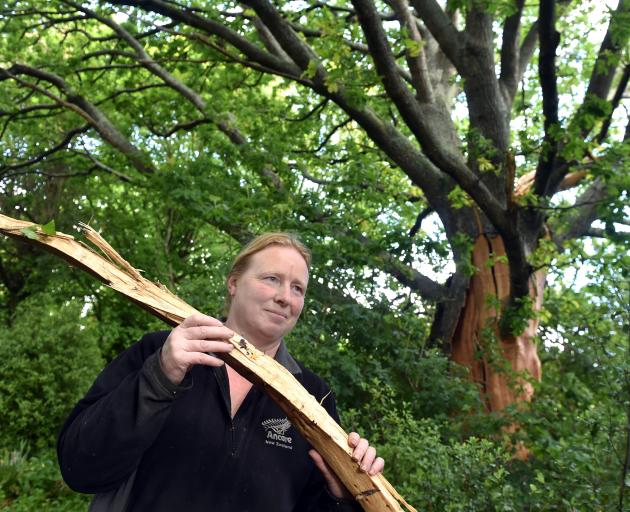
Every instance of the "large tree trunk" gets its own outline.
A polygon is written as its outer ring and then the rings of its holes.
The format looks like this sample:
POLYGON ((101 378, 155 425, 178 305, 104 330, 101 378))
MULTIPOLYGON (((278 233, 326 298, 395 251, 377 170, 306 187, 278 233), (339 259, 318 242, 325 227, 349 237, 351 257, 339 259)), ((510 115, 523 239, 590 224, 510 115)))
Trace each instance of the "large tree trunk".
MULTIPOLYGON (((526 329, 519 336, 501 336, 499 325, 499 308, 509 298, 509 270, 501 237, 482 234, 475 240, 472 253, 472 263, 479 270, 471 278, 465 301, 452 342, 452 360, 471 369, 471 377, 480 387, 488 411, 498 411, 515 402, 531 400, 534 388, 522 372, 527 373, 537 380, 541 379, 541 366, 533 340, 539 321, 534 318, 528 321, 526 329)), ((541 270, 531 277, 530 287, 534 310, 538 311, 541 307, 545 276, 541 270)))

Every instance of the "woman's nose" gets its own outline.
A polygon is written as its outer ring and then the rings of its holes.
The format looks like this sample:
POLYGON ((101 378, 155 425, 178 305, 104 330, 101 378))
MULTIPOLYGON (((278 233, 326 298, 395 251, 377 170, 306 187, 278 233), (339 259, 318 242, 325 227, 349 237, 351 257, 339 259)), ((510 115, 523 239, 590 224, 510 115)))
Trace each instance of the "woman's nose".
POLYGON ((275 299, 278 303, 287 304, 288 304, 289 300, 290 292, 290 286, 288 285, 282 285, 277 288, 276 292, 275 299))

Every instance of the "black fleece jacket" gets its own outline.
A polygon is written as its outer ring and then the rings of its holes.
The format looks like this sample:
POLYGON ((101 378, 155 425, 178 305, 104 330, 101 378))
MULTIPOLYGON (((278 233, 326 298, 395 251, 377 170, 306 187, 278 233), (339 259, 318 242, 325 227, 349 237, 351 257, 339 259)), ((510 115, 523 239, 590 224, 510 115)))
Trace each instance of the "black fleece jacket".
MULTIPOLYGON (((104 495, 130 482, 126 510, 142 512, 181 511, 228 512, 361 511, 359 504, 335 501, 326 491, 323 478, 308 456, 310 446, 290 423, 279 407, 265 394, 253 386, 232 420, 230 413, 229 389, 225 367, 194 366, 180 386, 173 385, 160 369, 159 352, 170 331, 148 334, 120 355, 102 371, 85 397, 77 404, 61 430, 58 442, 58 455, 61 472, 68 485, 76 491, 104 495)), ((318 377, 293 359, 282 344, 276 357, 312 395, 321 400, 327 411, 338 421, 334 400, 326 384, 318 377)))

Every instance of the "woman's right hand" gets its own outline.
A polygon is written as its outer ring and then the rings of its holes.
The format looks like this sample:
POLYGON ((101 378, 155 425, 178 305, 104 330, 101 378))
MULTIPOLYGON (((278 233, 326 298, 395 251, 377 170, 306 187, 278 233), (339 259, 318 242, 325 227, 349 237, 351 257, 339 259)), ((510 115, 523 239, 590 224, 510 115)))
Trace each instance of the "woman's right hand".
POLYGON ((167 377, 173 384, 178 385, 182 382, 186 374, 192 366, 199 364, 210 366, 221 366, 225 362, 208 353, 223 353, 230 352, 234 347, 227 340, 234 335, 233 331, 224 326, 219 320, 210 316, 196 313, 183 320, 181 324, 172 330, 161 351, 161 367, 167 377))

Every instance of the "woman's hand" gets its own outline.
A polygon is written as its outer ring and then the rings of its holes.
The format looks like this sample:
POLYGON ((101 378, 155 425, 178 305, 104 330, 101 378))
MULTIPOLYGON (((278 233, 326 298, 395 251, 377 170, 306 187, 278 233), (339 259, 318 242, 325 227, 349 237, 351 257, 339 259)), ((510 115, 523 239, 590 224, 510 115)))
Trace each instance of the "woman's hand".
MULTIPOLYGON (((356 432, 351 432, 348 437, 348 445, 353 448, 352 459, 357 462, 361 470, 371 476, 381 473, 384 467, 384 461, 381 457, 377 457, 375 448, 371 447, 366 439, 360 437, 356 432)), ((330 493, 338 499, 353 499, 353 497, 343 484, 316 450, 310 450, 309 454, 324 477, 330 493)))
POLYGON ((161 367, 167 377, 173 384, 178 385, 182 382, 186 374, 192 366, 199 364, 211 366, 223 366, 223 361, 208 353, 222 353, 229 352, 235 347, 227 341, 235 333, 226 327, 217 319, 206 315, 198 314, 193 314, 182 321, 182 323, 171 331, 161 351, 161 367))

